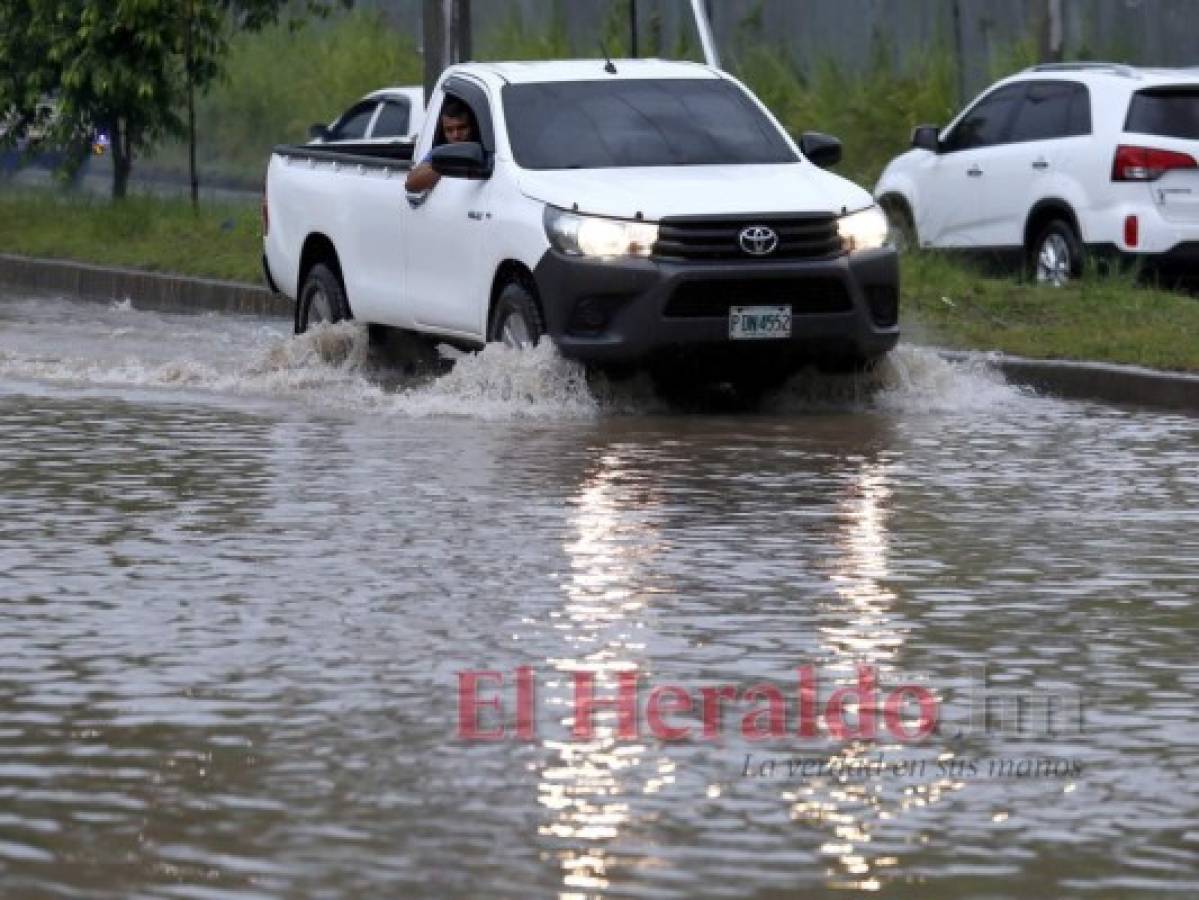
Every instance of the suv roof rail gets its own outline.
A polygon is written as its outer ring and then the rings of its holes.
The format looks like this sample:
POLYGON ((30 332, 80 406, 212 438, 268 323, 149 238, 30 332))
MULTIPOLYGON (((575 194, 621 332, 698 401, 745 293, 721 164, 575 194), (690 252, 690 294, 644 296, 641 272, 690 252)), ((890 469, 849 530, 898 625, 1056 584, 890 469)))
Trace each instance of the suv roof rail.
POLYGON ((1130 78, 1136 77, 1136 71, 1134 67, 1119 63, 1091 61, 1081 61, 1077 62, 1047 63, 1033 66, 1025 71, 1034 72, 1102 71, 1107 72, 1130 78))

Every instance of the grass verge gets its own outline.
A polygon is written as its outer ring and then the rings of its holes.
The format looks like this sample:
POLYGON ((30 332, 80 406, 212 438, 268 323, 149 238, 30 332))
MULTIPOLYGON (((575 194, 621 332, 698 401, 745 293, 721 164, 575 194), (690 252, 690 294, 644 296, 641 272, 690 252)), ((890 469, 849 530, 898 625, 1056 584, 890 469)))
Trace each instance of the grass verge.
MULTIPOLYGON (((903 260, 903 326, 910 340, 963 349, 998 350, 1023 356, 1128 363, 1169 370, 1199 372, 1199 298, 1138 285, 1130 275, 1090 276, 1059 290, 1009 278, 990 277, 942 255, 920 253, 903 260)), ((252 205, 206 205, 194 213, 186 201, 138 196, 119 204, 45 191, 0 192, 0 252, 57 258, 261 284, 259 211, 252 205)))
POLYGON ((903 304, 901 317, 908 335, 921 341, 958 349, 995 350, 1033 358, 1083 360, 1140 365, 1165 370, 1199 372, 1199 298, 1139 284, 1131 274, 1090 274, 1064 288, 1054 288, 1008 277, 992 277, 940 254, 911 254, 903 260, 903 304))
POLYGON ((204 204, 197 213, 186 200, 136 196, 115 204, 107 200, 33 190, 16 192, 0 192, 0 251, 37 257, 54 258, 256 283, 261 283, 259 210, 246 204, 204 204))

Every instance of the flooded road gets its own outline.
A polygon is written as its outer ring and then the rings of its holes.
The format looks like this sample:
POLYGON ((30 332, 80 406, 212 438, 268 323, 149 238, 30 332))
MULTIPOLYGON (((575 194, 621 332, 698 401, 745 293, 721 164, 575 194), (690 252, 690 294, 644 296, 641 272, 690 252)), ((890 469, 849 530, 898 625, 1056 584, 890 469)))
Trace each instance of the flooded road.
POLYGON ((950 365, 910 347, 868 380, 799 377, 752 416, 675 412, 645 384, 598 384, 546 351, 522 355, 488 349, 440 378, 415 381, 370 359, 364 334, 350 326, 295 340, 273 319, 159 315, 129 308, 0 295, 0 894, 13 897, 507 896, 788 897, 831 891, 934 898, 1199 894, 1199 667, 1199 419, 1029 397, 980 366, 950 365), (636 735, 607 707, 577 739, 579 673, 592 673, 597 697, 616 699, 622 675, 637 675, 636 735), (756 692, 756 706, 730 699, 705 735, 705 687, 756 692), (835 729, 834 690, 864 683, 878 684, 878 702, 854 695, 835 729), (477 679, 477 705, 459 702, 468 671, 503 673, 477 679), (894 688, 907 700, 899 717, 875 709, 894 688), (651 695, 691 709, 652 717, 651 695), (691 730, 687 740, 662 740, 663 719, 691 730), (518 668, 533 687, 521 722, 518 668), (785 722, 773 719, 775 692, 786 699, 785 722), (504 725, 503 740, 476 739, 504 725))

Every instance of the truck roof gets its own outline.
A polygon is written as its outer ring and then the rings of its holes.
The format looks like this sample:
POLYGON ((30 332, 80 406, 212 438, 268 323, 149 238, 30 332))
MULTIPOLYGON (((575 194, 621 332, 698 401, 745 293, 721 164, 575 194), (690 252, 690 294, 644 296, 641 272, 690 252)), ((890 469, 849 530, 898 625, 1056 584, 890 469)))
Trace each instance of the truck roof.
POLYGON ((463 66, 464 70, 484 70, 498 76, 508 83, 542 83, 546 82, 649 79, 714 79, 722 77, 719 72, 703 64, 655 59, 620 59, 612 61, 617 71, 615 75, 605 71, 607 60, 595 59, 521 62, 470 63, 463 66))

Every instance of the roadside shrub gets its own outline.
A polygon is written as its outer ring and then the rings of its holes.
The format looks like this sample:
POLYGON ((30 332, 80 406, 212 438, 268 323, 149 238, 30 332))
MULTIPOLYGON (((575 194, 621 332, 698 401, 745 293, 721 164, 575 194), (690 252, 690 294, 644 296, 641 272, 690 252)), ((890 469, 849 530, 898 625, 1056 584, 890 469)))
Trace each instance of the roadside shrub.
MULTIPOLYGON (((197 142, 202 182, 224 179, 253 183, 260 181, 271 146, 279 143, 304 141, 310 124, 331 121, 358 97, 382 86, 421 83, 424 74, 417 48, 418 35, 401 33, 377 11, 355 11, 333 21, 313 21, 298 28, 278 24, 259 33, 242 35, 233 40, 225 77, 197 103, 197 142)), ((147 161, 148 167, 186 172, 186 147, 179 142, 165 145, 147 161)))

